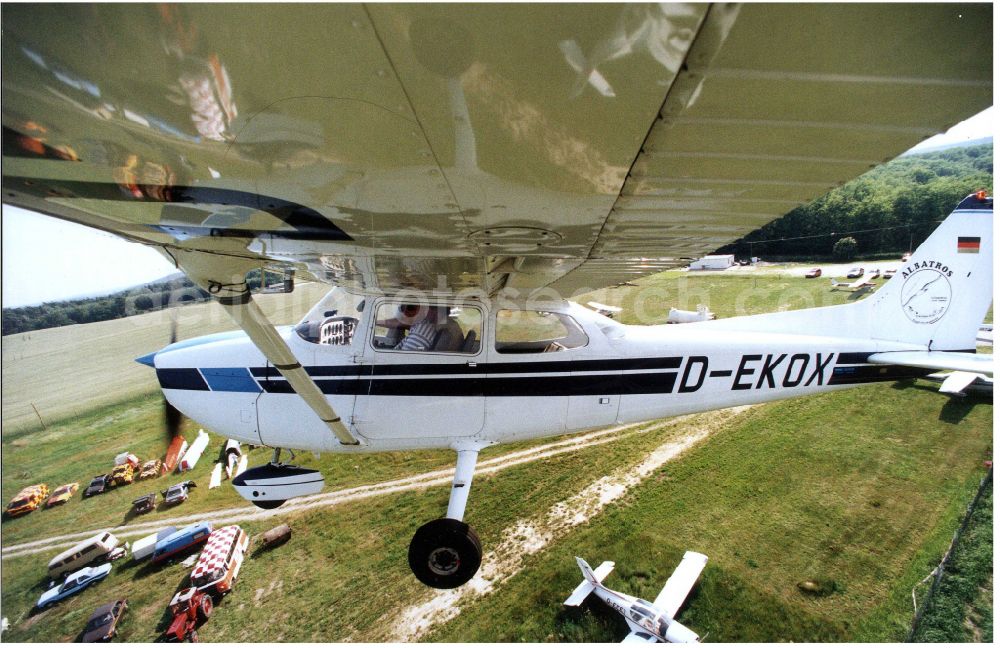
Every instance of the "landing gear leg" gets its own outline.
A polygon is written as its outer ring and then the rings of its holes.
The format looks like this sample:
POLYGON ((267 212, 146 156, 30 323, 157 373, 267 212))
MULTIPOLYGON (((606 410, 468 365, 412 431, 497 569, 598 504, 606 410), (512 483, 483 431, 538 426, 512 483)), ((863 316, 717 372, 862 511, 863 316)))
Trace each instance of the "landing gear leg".
POLYGON ((479 569, 482 558, 481 544, 475 531, 462 521, 468 497, 479 449, 479 447, 458 449, 458 459, 447 511, 447 517, 430 521, 419 528, 410 543, 408 558, 410 567, 417 579, 428 586, 440 589, 452 589, 469 581, 479 569))

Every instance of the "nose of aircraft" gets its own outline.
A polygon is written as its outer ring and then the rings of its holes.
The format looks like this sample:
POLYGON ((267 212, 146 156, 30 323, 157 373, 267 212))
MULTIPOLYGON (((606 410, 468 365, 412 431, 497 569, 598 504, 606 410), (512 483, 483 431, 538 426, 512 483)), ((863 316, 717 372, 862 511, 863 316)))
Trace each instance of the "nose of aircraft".
POLYGON ((135 361, 139 363, 150 367, 155 368, 154 360, 156 355, 160 351, 157 351, 144 355, 135 359, 135 361))

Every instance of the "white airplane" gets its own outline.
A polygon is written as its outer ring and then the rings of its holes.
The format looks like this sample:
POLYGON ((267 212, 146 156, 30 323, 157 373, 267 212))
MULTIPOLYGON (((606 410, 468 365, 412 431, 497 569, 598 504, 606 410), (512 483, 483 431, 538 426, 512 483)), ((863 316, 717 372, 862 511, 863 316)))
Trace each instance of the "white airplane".
POLYGON ((839 282, 835 279, 831 279, 831 285, 833 290, 843 290, 849 292, 854 292, 865 291, 875 287, 876 284, 870 281, 871 280, 863 275, 855 281, 850 283, 846 282, 839 282))
POLYGON ((3 202, 114 233, 158 249, 230 314, 242 331, 181 341, 148 356, 168 402, 167 426, 177 428, 176 409, 234 441, 275 447, 274 462, 244 471, 232 481, 241 494, 264 508, 323 488, 321 474, 280 463, 280 449, 351 453, 446 447, 457 452, 456 471, 446 516, 421 526, 410 545, 409 564, 422 583, 441 588, 460 586, 476 573, 482 556, 479 538, 463 520, 478 452, 490 445, 820 392, 952 368, 958 359, 975 363, 975 329, 991 300, 992 198, 970 195, 875 296, 847 306, 668 326, 623 326, 566 298, 680 266, 735 240, 992 103, 992 8, 989 4, 691 5, 646 12, 625 5, 297 4, 189 4, 5 5, 2 17, 3 202), (256 306, 245 276, 263 270, 327 283, 334 287, 295 327, 275 327, 256 306), (610 92, 574 91, 598 66, 610 92), (567 41, 592 45, 586 65, 560 47, 567 41))
POLYGON ((677 612, 687 597, 707 562, 707 556, 696 552, 687 551, 655 600, 651 602, 607 588, 602 582, 613 569, 614 563, 607 560, 594 570, 580 557, 575 558, 585 578, 565 602, 565 606, 579 606, 591 593, 595 593, 599 599, 624 617, 631 631, 621 643, 694 643, 699 641, 699 635, 675 620, 677 612))

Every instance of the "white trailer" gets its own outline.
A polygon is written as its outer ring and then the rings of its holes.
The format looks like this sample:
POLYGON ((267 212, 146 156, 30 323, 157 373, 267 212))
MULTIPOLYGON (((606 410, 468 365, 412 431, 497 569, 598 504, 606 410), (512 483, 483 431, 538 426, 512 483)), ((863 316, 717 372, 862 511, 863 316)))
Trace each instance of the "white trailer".
POLYGON ((736 264, 735 255, 729 254, 727 255, 711 255, 703 257, 693 262, 689 266, 689 270, 724 270, 736 264))

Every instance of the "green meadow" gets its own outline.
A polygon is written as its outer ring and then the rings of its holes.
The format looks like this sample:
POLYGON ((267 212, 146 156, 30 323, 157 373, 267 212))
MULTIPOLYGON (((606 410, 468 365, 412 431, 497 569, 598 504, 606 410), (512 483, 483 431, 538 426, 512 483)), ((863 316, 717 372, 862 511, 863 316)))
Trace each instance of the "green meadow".
MULTIPOLYGON (((902 641, 912 620, 911 589, 938 563, 978 485, 992 446, 992 401, 978 398, 950 399, 931 382, 881 384, 758 406, 724 419, 712 414, 659 422, 618 440, 476 476, 466 518, 490 550, 516 522, 531 520, 610 473, 636 465, 662 444, 709 425, 713 434, 661 468, 600 513, 524 559, 523 568, 487 596, 464 603, 460 616, 431 630, 426 641, 618 641, 628 632, 621 617, 596 603, 570 610, 561 603, 582 578, 572 556, 618 563, 606 582, 614 588, 652 600, 686 549, 708 554, 709 563, 679 619, 710 641, 902 641), (804 592, 797 584, 809 580, 821 584, 820 592, 804 592)), ((291 541, 267 552, 251 551, 237 585, 199 632, 202 641, 391 641, 397 635, 384 622, 429 592, 409 574, 406 545, 417 526, 444 513, 449 487, 439 486, 281 515, 242 524, 252 536, 284 521, 294 528, 291 541)), ((143 459, 163 453, 161 398, 147 386, 135 394, 124 372, 103 377, 99 387, 83 385, 62 396, 56 383, 49 410, 72 406, 73 415, 8 426, 7 408, 36 398, 10 382, 31 373, 19 359, 8 361, 8 338, 4 338, 4 431, 1 440, 4 501, 24 485, 45 481, 51 488, 108 471, 116 453, 129 449, 143 459)), ((57 550, 2 560, 2 608, 11 625, 5 641, 71 641, 94 608, 115 597, 130 599, 120 641, 153 641, 166 628, 165 606, 191 570, 179 564, 156 568, 119 561, 106 581, 42 613, 31 609, 46 585, 45 567, 57 550)), ((245 506, 226 481, 220 489, 207 490, 208 477, 221 439, 215 436, 197 468, 186 475, 161 477, 9 521, 0 526, 3 547, 78 531, 245 506), (190 477, 199 484, 187 503, 133 520, 127 514, 132 499, 190 477)), ((858 296, 830 291, 828 282, 791 277, 668 273, 583 297, 626 308, 622 321, 662 322, 670 305, 690 309, 705 302, 719 317, 844 302, 858 296)), ((323 471, 329 491, 452 467, 453 452, 427 451, 350 456, 301 454, 297 461, 323 471)), ((62 359, 46 355, 47 366, 62 368, 100 354, 109 365, 134 366, 135 348, 87 345, 93 325, 67 327, 80 344, 62 359)), ((153 341, 164 336, 164 321, 122 323, 153 341)), ((181 339, 206 332, 182 312, 203 306, 182 307, 181 339)), ((310 304, 272 311, 277 323, 292 323, 310 304)), ((544 443, 538 441, 484 450, 483 460, 544 443)), ((21 357, 38 357, 37 337, 18 340, 21 357)), ((268 460, 268 449, 251 451, 250 465, 268 460)), ((975 603, 980 614, 993 615, 988 597, 975 603)), ((192 440, 199 426, 187 420, 183 433, 192 440)))

